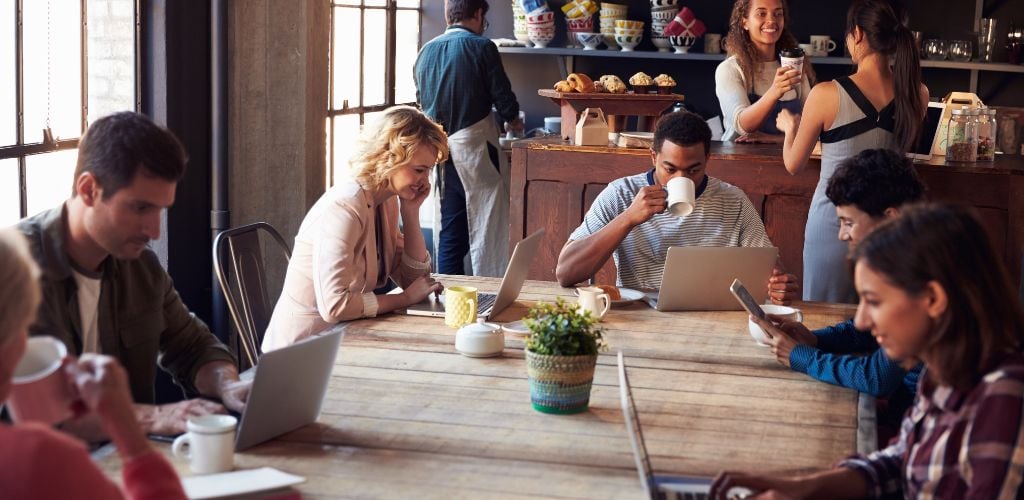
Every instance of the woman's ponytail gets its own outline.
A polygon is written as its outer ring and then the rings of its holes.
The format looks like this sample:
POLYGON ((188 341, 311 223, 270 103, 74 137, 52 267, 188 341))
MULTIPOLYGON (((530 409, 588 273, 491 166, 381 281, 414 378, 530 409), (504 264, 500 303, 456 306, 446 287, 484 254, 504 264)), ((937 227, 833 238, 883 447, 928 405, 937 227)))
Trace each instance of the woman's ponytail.
POLYGON ((896 29, 895 39, 893 73, 895 97, 895 134, 900 145, 905 150, 912 148, 917 139, 925 112, 920 93, 921 81, 920 56, 918 47, 911 31, 904 24, 899 24, 896 29))

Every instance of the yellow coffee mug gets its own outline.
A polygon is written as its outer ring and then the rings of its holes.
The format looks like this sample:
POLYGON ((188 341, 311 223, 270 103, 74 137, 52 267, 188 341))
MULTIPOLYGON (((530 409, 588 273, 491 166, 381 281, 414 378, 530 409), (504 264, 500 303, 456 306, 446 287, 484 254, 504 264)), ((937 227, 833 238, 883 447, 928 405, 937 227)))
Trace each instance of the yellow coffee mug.
POLYGON ((468 324, 476 322, 477 314, 477 288, 466 286, 453 286, 445 288, 445 325, 455 328, 460 328, 468 324))

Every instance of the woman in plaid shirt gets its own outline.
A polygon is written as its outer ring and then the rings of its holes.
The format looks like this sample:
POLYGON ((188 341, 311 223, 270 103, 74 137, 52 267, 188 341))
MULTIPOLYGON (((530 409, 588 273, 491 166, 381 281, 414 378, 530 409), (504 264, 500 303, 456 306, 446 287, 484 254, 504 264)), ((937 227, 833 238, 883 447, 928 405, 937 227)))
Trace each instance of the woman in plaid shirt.
POLYGON ((910 362, 921 360, 925 365, 914 404, 904 417, 899 438, 885 450, 844 460, 834 469, 800 477, 786 478, 723 472, 715 481, 711 495, 722 499, 732 487, 741 486, 774 498, 843 497, 1016 498, 1023 496, 1022 483, 1024 479, 1024 364, 1024 315, 1006 271, 978 220, 965 208, 939 204, 912 206, 900 217, 878 227, 853 252, 855 282, 861 300, 854 320, 858 329, 869 329, 889 357, 910 362))

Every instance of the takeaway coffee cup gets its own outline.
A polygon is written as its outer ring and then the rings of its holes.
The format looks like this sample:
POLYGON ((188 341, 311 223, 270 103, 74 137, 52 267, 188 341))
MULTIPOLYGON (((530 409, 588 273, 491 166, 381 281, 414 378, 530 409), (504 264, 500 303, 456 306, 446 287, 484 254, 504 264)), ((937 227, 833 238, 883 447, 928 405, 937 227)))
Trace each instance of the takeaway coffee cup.
POLYGON ((582 310, 589 311, 593 317, 599 320, 608 312, 611 304, 610 296, 601 289, 596 287, 581 287, 577 289, 579 306, 582 310))
MULTIPOLYGON (((760 305, 765 313, 777 316, 786 321, 792 321, 803 322, 803 317, 802 312, 798 309, 792 307, 770 304, 760 305)), ((748 319, 748 329, 751 335, 758 344, 762 346, 767 346, 767 336, 764 330, 750 319, 748 319)))
POLYGON ((68 419, 73 415, 73 406, 77 398, 72 384, 62 369, 67 353, 65 344, 48 335, 28 338, 26 351, 16 367, 12 381, 11 393, 6 403, 15 422, 33 421, 49 424, 55 424, 68 419))
POLYGON ((684 177, 677 177, 670 180, 666 186, 668 211, 679 218, 688 215, 693 211, 695 200, 695 185, 691 179, 684 177))
POLYGON ((172 447, 172 453, 176 456, 190 460, 190 466, 192 471, 197 474, 205 474, 231 471, 233 469, 235 432, 237 420, 234 416, 213 414, 190 418, 187 422, 187 432, 174 440, 172 447))
MULTIPOLYGON (((794 69, 802 76, 802 72, 805 54, 801 48, 797 47, 782 50, 780 53, 780 62, 781 66, 794 69)), ((795 87, 796 97, 799 98, 799 84, 795 87)))
POLYGON ((467 286, 453 286, 445 288, 445 324, 450 327, 457 329, 469 324, 476 322, 477 316, 477 299, 478 292, 476 288, 467 286))

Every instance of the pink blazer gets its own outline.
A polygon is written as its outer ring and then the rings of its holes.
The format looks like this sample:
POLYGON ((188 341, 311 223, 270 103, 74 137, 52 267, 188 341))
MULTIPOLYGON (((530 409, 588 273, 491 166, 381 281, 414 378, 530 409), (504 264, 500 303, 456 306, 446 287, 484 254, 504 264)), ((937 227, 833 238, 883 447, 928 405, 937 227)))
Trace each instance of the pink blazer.
POLYGON ((354 181, 347 181, 328 190, 307 213, 296 236, 281 295, 274 309, 262 346, 264 352, 283 347, 321 331, 331 324, 359 318, 376 316, 378 305, 373 290, 385 284, 389 277, 404 288, 420 277, 430 273, 430 262, 418 262, 404 254, 404 240, 399 228, 399 207, 397 198, 393 197, 375 208, 371 194, 354 181), (378 241, 376 226, 381 228, 381 266, 378 260, 378 241))

